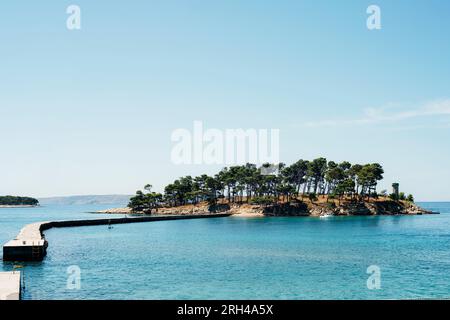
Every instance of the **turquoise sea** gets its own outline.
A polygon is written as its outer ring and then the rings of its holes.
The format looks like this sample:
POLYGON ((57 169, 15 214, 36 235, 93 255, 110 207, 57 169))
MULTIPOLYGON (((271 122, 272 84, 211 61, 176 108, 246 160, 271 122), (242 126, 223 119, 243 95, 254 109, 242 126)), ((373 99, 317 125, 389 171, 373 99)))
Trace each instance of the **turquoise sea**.
MULTIPOLYGON (((47 230, 46 237, 49 242, 48 254, 42 263, 23 263, 25 284, 24 299, 387 299, 450 298, 450 203, 420 203, 423 207, 442 212, 440 215, 311 218, 243 218, 235 217, 178 221, 166 221, 121 225, 115 225, 112 230, 105 226, 96 226, 47 230), (369 266, 377 266, 380 271, 381 289, 369 290, 367 284, 369 266), (70 266, 77 266, 81 272, 79 289, 67 285, 69 277, 67 271, 70 266)), ((4 243, 15 236, 23 225, 36 221, 102 217, 87 212, 115 206, 47 206, 23 209, 0 209, 0 242, 4 243)), ((0 262, 0 271, 12 271, 13 263, 0 262)))

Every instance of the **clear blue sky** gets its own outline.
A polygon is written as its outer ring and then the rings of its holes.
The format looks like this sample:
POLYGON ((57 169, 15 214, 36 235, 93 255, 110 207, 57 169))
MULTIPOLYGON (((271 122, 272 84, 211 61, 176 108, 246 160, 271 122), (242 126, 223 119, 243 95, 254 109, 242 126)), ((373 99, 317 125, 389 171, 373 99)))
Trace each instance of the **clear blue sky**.
POLYGON ((176 166, 170 162, 171 134, 175 128, 192 128, 193 120, 201 120, 208 128, 279 128, 281 136, 281 160, 290 163, 300 158, 310 159, 321 156, 337 161, 380 162, 386 170, 384 187, 398 180, 403 191, 413 193, 418 200, 450 200, 450 1, 393 1, 243 1, 229 0, 207 1, 17 1, 3 2, 0 8, 0 145, 0 194, 40 196, 83 194, 131 193, 149 182, 158 189, 180 175, 216 172, 217 166, 176 166), (370 31, 366 28, 366 9, 371 3, 381 6, 382 30, 370 31), (70 31, 66 28, 66 7, 74 3, 81 7, 82 30, 70 31))

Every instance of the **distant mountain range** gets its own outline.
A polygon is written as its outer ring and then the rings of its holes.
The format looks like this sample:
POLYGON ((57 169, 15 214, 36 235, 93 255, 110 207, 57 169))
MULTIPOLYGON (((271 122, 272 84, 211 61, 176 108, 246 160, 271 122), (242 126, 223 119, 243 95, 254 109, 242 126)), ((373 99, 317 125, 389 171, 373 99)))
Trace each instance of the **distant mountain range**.
POLYGON ((126 206, 128 203, 131 195, 85 195, 81 196, 68 196, 56 197, 38 198, 40 205, 81 205, 90 204, 121 205, 126 206))

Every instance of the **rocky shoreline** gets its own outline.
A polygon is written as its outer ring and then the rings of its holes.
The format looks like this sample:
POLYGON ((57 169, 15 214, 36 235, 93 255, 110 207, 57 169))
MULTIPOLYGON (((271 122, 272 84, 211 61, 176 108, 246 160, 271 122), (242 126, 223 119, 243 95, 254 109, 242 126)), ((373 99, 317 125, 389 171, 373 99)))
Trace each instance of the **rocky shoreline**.
MULTIPOLYGON (((151 215, 196 215, 208 213, 230 213, 236 216, 243 216, 247 217, 252 216, 256 217, 273 216, 307 216, 316 217, 333 215, 334 216, 360 216, 383 215, 414 215, 431 214, 436 213, 424 209, 413 203, 405 201, 382 200, 380 201, 365 201, 345 202, 341 204, 337 204, 333 202, 311 203, 296 201, 287 203, 268 205, 257 205, 244 203, 220 204, 212 208, 205 203, 201 203, 196 205, 187 205, 175 207, 163 207, 153 211, 151 215)), ((134 212, 129 208, 114 208, 95 212, 103 214, 123 214, 127 215, 132 214, 145 214, 141 212, 134 212)))
POLYGON ((0 208, 32 208, 39 207, 39 205, 0 205, 0 208))

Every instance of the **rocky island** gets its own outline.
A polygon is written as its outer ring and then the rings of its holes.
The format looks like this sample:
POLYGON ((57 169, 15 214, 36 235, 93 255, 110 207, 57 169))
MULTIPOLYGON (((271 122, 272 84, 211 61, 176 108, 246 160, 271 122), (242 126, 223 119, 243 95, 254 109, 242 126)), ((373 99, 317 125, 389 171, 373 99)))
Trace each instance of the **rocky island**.
POLYGON ((34 207, 39 205, 39 201, 36 199, 29 197, 9 196, 0 196, 0 208, 6 208, 27 207, 34 207))
POLYGON ((300 201, 296 199, 288 203, 284 202, 268 205, 262 205, 246 203, 233 203, 229 204, 225 201, 213 207, 206 202, 202 202, 197 204, 190 204, 173 207, 161 207, 154 209, 151 213, 142 211, 134 211, 130 208, 116 208, 99 211, 95 213, 118 214, 128 214, 143 215, 147 214, 158 215, 198 215, 208 213, 223 213, 227 212, 234 215, 246 217, 281 216, 306 216, 317 217, 333 215, 335 216, 370 215, 413 215, 432 214, 436 213, 423 209, 414 203, 402 200, 394 201, 388 198, 382 198, 358 201, 343 201, 339 204, 325 197, 320 197, 320 201, 314 202, 307 200, 300 201))
POLYGON ((392 193, 388 194, 386 190, 377 191, 378 182, 383 179, 384 170, 379 163, 363 164, 352 164, 346 161, 339 163, 328 161, 323 157, 311 161, 300 160, 289 166, 282 163, 276 165, 265 164, 258 168, 253 164, 224 168, 214 176, 202 175, 194 178, 190 176, 182 177, 165 187, 164 193, 153 192, 150 184, 146 185, 143 191, 139 190, 130 200, 128 207, 99 211, 99 213, 136 214, 181 215, 229 212, 241 216, 325 216, 334 215, 338 216, 361 215, 395 215, 400 214, 409 215, 434 213, 421 208, 414 203, 414 197, 399 191, 399 183, 392 183, 392 193))

